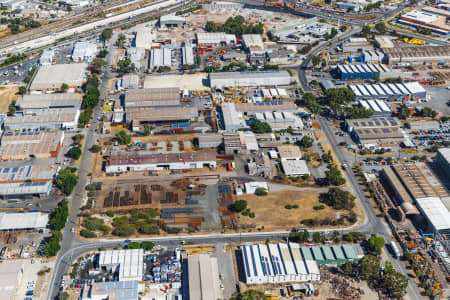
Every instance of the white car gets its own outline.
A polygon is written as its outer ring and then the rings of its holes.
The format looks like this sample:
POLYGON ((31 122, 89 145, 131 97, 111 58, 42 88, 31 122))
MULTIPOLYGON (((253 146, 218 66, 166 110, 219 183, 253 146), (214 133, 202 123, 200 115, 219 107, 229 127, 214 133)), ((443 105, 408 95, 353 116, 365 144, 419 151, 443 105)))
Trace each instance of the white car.
POLYGON ((71 228, 71 232, 74 233, 75 232, 75 228, 71 228))

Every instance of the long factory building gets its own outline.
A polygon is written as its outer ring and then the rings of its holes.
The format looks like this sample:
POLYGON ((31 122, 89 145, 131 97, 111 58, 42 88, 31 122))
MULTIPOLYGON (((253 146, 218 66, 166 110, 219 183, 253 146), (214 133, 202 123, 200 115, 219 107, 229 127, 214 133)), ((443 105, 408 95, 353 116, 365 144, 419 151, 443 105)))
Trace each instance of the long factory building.
POLYGON ((387 101, 398 101, 405 100, 424 99, 427 97, 427 93, 425 89, 417 82, 406 82, 408 83, 384 84, 369 84, 349 85, 349 87, 355 95, 355 99, 358 100, 379 99, 387 101))
POLYGON ((280 243, 276 244, 249 244, 241 247, 241 251, 243 260, 246 280, 246 284, 261 284, 272 283, 295 282, 303 282, 320 281, 320 272, 319 265, 330 266, 334 266, 348 262, 357 262, 363 255, 361 250, 352 245, 312 247, 303 247, 296 243, 280 243))
POLYGON ((402 73, 397 70, 392 70, 386 66, 382 64, 372 64, 368 63, 366 64, 346 64, 338 65, 336 70, 339 77, 343 80, 366 79, 372 79, 377 74, 381 79, 388 78, 397 77, 402 73))

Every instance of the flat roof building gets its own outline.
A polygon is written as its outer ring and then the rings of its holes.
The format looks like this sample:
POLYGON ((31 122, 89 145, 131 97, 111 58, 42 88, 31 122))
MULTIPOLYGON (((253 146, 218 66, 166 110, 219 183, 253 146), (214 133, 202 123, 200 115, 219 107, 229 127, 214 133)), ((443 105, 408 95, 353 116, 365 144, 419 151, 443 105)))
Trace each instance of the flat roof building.
POLYGON ((415 46, 411 47, 404 47, 384 48, 382 49, 386 56, 387 60, 389 64, 408 63, 412 65, 422 64, 424 62, 441 62, 450 61, 450 46, 415 46))
POLYGON ((49 129, 65 129, 72 130, 78 127, 78 121, 80 114, 80 110, 77 108, 68 108, 64 109, 47 109, 36 111, 32 114, 18 115, 7 117, 4 122, 4 126, 5 130, 26 130, 49 129))
POLYGON ((99 259, 98 263, 100 268, 104 267, 113 271, 111 272, 116 272, 118 269, 119 277, 119 281, 139 281, 143 279, 144 265, 143 259, 144 253, 144 249, 123 249, 121 250, 114 250, 100 251, 99 259))
POLYGON ((285 86, 291 84, 291 78, 290 74, 286 71, 256 71, 254 72, 229 72, 209 73, 209 79, 210 87, 215 88, 222 88, 226 86, 230 87, 259 86, 285 86))
POLYGON ((400 122, 396 118, 386 117, 373 117, 375 118, 353 119, 355 120, 347 119, 345 121, 345 125, 348 131, 355 140, 359 143, 383 143, 386 141, 392 141, 394 140, 401 141, 404 139, 404 135, 400 130, 400 122))
POLYGON ((112 154, 106 164, 105 169, 106 173, 118 173, 130 171, 138 171, 161 170, 167 168, 171 170, 194 169, 199 169, 207 167, 212 168, 216 167, 216 151, 207 151, 205 152, 177 153, 157 154, 112 154))
POLYGON ((445 172, 449 179, 450 177, 450 148, 440 148, 439 150, 438 148, 436 159, 437 163, 441 169, 445 172))
POLYGON ((284 144, 277 147, 278 152, 281 159, 282 160, 300 160, 302 156, 301 150, 298 146, 294 145, 286 144, 284 144))
POLYGON ((0 294, 2 295, 2 299, 9 300, 13 300, 23 298, 23 295, 17 295, 18 290, 18 286, 20 285, 24 271, 24 261, 3 261, 0 265, 0 294))
POLYGON ((185 65, 195 65, 194 56, 193 46, 190 44, 186 44, 186 45, 182 47, 182 64, 185 65))
POLYGON ((120 81, 120 88, 123 89, 138 89, 139 87, 139 75, 135 74, 127 74, 121 77, 123 78, 120 81))
POLYGON ((206 32, 200 33, 196 33, 196 36, 198 45, 208 45, 229 44, 235 44, 236 42, 236 36, 232 34, 227 34, 223 32, 206 32))
POLYGON ((45 228, 47 226, 49 219, 49 215, 44 213, 38 212, 31 212, 29 213, 0 213, 0 231, 9 230, 7 231, 14 230, 33 230, 45 228))
POLYGON ((307 164, 305 160, 281 160, 281 164, 283 171, 284 172, 286 176, 295 176, 310 175, 310 172, 307 164))
POLYGON ((48 158, 57 156, 61 148, 64 137, 64 131, 54 130, 56 131, 45 131, 23 132, 6 132, 1 139, 0 154, 0 160, 7 160, 28 159, 32 157, 41 158, 48 158))
POLYGON ((151 53, 149 59, 149 67, 150 71, 154 71, 158 68, 164 66, 169 68, 172 64, 172 50, 169 48, 156 48, 151 50, 151 53))
POLYGON ((72 60, 75 62, 91 62, 93 59, 97 54, 97 45, 88 41, 80 41, 75 43, 72 55, 72 60))
POLYGON ((85 83, 86 79, 86 73, 88 65, 85 63, 74 63, 70 64, 60 64, 40 66, 29 87, 29 91, 55 91, 60 89, 63 84, 67 84, 69 88, 79 89, 85 83))
POLYGON ((297 109, 297 105, 291 101, 267 101, 269 102, 251 103, 236 103, 235 106, 237 112, 242 113, 246 115, 257 114, 255 113, 276 112, 274 111, 281 112, 288 112, 295 113, 297 109))
POLYGON ((135 300, 139 299, 139 284, 137 280, 133 280, 131 281, 121 281, 99 282, 95 282, 90 285, 87 285, 86 288, 82 289, 80 300, 106 299, 111 300, 135 300))
POLYGON ((128 89, 125 94, 124 103, 126 109, 143 107, 174 106, 179 106, 180 102, 181 96, 179 88, 150 88, 148 89, 128 89))
POLYGON ((216 257, 212 257, 206 254, 188 255, 188 275, 189 295, 189 299, 194 300, 198 300, 221 299, 222 297, 219 286, 220 286, 217 258, 216 257))
POLYGON ((418 208, 427 220, 429 224, 432 228, 434 232, 445 231, 450 230, 450 213, 448 209, 439 198, 435 197, 430 197, 426 198, 422 198, 416 200, 418 208))
POLYGON ((51 109, 80 108, 83 98, 82 94, 78 93, 55 93, 49 94, 43 93, 45 94, 28 94, 24 95, 17 101, 16 105, 26 114, 35 112, 44 109, 51 109))
POLYGON ((232 102, 223 102, 221 106, 222 117, 224 128, 227 132, 235 132, 240 128, 245 127, 241 123, 241 119, 236 109, 236 104, 232 102))
POLYGON ((185 124, 186 122, 195 121, 198 117, 198 109, 194 107, 189 107, 176 106, 172 107, 146 107, 131 109, 126 110, 126 122, 131 123, 134 131, 138 130, 139 126, 146 123, 157 124, 176 124, 181 123, 185 124))
POLYGON ((144 27, 145 28, 140 28, 136 31, 133 46, 137 48, 143 48, 147 50, 151 50, 153 40, 153 36, 150 30, 150 28, 144 27))
POLYGON ((53 62, 55 54, 55 51, 53 50, 44 50, 42 54, 39 59, 39 64, 42 65, 51 65, 53 62))

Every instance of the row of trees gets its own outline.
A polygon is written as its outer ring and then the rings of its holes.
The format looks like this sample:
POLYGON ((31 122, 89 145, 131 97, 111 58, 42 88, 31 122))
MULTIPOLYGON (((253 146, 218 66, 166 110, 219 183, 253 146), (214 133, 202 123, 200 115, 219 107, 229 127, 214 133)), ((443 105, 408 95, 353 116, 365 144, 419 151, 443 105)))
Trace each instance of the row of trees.
POLYGON ((69 211, 67 202, 61 202, 55 209, 54 213, 50 216, 50 223, 52 230, 52 234, 50 238, 44 245, 43 251, 45 255, 49 257, 56 256, 60 249, 60 244, 62 240, 62 236, 61 229, 65 228, 69 211))
POLYGON ((93 108, 98 104, 100 95, 99 86, 99 81, 98 77, 94 76, 90 76, 87 81, 84 87, 86 93, 83 99, 82 105, 85 110, 80 114, 79 121, 79 127, 85 127, 90 121, 92 117, 93 112, 93 108))
POLYGON ((232 17, 228 18, 224 24, 218 24, 211 21, 208 21, 205 26, 205 30, 208 32, 225 32, 229 34, 234 34, 240 37, 244 34, 264 34, 264 28, 262 23, 252 24, 245 24, 245 18, 239 15, 240 16, 232 17))
POLYGON ((359 106, 353 106, 351 107, 344 107, 343 112, 343 117, 346 119, 351 119, 368 118, 372 116, 374 112, 371 108, 367 109, 363 107, 359 106))

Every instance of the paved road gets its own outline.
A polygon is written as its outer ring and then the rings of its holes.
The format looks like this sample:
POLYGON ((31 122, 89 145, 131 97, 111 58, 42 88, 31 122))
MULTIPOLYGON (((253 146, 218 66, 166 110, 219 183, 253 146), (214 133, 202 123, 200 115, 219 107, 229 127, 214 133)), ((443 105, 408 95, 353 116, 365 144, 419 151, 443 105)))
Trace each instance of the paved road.
POLYGON ((108 50, 108 54, 106 58, 107 64, 105 68, 105 72, 101 81, 100 90, 100 99, 99 103, 94 109, 92 120, 90 128, 84 130, 85 138, 85 143, 83 152, 80 161, 79 170, 78 172, 79 180, 75 188, 69 201, 69 210, 68 225, 64 228, 62 245, 57 260, 48 294, 48 299, 52 299, 57 296, 58 291, 57 289, 63 276, 67 270, 68 266, 64 265, 63 257, 67 254, 71 255, 72 254, 71 250, 83 243, 76 237, 76 233, 71 232, 71 228, 76 227, 78 216, 80 206, 81 207, 85 192, 85 187, 87 183, 87 175, 88 175, 91 162, 92 154, 89 150, 95 142, 96 138, 95 130, 98 124, 97 118, 100 116, 102 109, 102 104, 105 97, 108 80, 113 77, 110 71, 110 67, 113 61, 113 46, 118 36, 118 33, 114 34, 109 43, 108 50))

